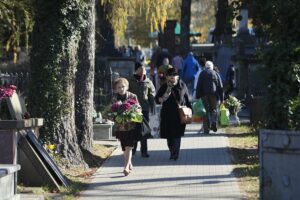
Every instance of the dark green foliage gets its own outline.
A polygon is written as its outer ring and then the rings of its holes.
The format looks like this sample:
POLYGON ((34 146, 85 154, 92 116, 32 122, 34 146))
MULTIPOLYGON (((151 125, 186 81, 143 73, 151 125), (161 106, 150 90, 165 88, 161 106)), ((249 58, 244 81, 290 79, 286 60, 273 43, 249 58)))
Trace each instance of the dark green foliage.
POLYGON ((267 119, 267 128, 275 129, 294 130, 300 130, 299 124, 300 114, 299 110, 300 72, 300 40, 299 36, 300 30, 300 6, 297 0, 282 1, 280 0, 272 0, 268 1, 254 0, 251 5, 252 6, 254 22, 256 27, 256 33, 269 41, 269 46, 268 50, 264 49, 262 56, 265 68, 268 88, 267 93, 267 107, 266 111, 267 119))
POLYGON ((84 17, 82 14, 85 7, 84 1, 76 0, 53 1, 41 0, 35 3, 36 9, 35 28, 34 26, 31 56, 31 78, 29 100, 29 107, 33 117, 43 117, 45 120, 45 124, 41 130, 41 137, 53 139, 53 134, 58 134, 59 126, 64 115, 72 109, 68 98, 68 84, 74 80, 78 42, 80 38, 80 30, 84 23, 84 17), (48 135, 43 134, 48 133, 48 135))
POLYGON ((300 130, 300 97, 297 97, 297 98, 290 101, 290 109, 289 113, 291 120, 289 122, 289 128, 290 126, 292 130, 300 130))

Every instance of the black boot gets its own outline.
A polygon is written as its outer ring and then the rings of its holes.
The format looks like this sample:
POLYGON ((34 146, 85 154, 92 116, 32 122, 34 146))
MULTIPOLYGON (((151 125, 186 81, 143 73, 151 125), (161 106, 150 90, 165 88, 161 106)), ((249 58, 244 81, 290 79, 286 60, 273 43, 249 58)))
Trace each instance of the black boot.
POLYGON ((176 150, 173 158, 175 161, 178 159, 179 155, 179 150, 176 150))
POLYGON ((145 158, 147 158, 151 156, 146 152, 144 152, 140 155, 145 158))

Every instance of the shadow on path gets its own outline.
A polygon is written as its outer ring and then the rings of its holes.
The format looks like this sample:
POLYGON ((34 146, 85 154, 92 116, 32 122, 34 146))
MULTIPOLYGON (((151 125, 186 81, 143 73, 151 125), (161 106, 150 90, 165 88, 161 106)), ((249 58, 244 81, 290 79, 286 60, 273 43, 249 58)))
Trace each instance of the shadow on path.
MULTIPOLYGON (((195 176, 175 177, 154 178, 135 179, 127 180, 125 176, 123 180, 121 180, 110 182, 103 182, 91 183, 89 186, 91 190, 94 187, 109 186, 113 185, 132 184, 142 184, 156 182, 158 183, 163 182, 176 182, 188 180, 189 181, 197 181, 193 183, 196 184, 202 184, 206 185, 215 184, 222 182, 230 182, 233 180, 229 180, 235 175, 231 174, 226 174, 228 175, 221 175, 201 176, 195 176), (221 180, 224 179, 224 181, 221 180)), ((119 178, 119 176, 113 176, 109 178, 119 178)), ((101 176, 101 173, 98 175, 101 176)))

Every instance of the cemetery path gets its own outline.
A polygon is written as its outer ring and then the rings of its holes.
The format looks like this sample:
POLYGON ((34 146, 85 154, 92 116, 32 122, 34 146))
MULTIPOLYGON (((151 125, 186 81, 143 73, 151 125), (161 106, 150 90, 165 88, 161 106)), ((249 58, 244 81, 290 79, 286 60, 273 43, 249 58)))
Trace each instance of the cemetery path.
POLYGON ((87 189, 81 193, 80 200, 86 200, 99 199, 103 200, 134 199, 155 199, 159 200, 178 199, 243 199, 238 186, 238 180, 233 173, 233 166, 231 163, 231 158, 228 147, 228 139, 222 134, 222 130, 209 135, 197 134, 200 128, 200 124, 192 124, 187 126, 186 133, 182 139, 180 155, 178 161, 169 160, 169 154, 166 139, 148 139, 148 145, 150 158, 142 158, 138 150, 133 158, 134 169, 128 176, 124 177, 123 172, 123 158, 120 146, 116 149, 110 158, 106 160, 102 167, 92 176, 92 180, 87 189))

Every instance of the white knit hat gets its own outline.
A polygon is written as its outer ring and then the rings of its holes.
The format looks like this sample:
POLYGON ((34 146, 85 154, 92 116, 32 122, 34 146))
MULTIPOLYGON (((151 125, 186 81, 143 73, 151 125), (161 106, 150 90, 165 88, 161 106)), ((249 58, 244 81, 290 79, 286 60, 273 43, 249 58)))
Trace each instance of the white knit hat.
POLYGON ((208 61, 205 63, 205 67, 212 70, 214 66, 213 62, 212 61, 208 61))

